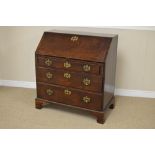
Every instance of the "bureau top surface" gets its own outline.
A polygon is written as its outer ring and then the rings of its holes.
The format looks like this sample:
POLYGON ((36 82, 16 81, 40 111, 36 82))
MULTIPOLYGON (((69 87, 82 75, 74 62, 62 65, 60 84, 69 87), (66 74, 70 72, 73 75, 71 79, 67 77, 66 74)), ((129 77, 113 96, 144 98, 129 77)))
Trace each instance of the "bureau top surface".
POLYGON ((108 52, 113 38, 118 36, 117 35, 113 35, 107 34, 86 32, 67 31, 62 31, 52 30, 54 31, 44 32, 44 33, 38 46, 35 54, 44 55, 57 57, 61 57, 65 58, 82 60, 89 61, 100 62, 104 62, 106 58, 106 56, 108 52))

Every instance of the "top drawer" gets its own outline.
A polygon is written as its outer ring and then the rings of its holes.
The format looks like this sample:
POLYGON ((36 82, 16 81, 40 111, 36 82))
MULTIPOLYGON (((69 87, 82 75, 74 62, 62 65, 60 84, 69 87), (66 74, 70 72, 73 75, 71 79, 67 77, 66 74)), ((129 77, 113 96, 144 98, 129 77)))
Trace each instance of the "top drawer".
POLYGON ((54 68, 61 69, 66 69, 70 71, 74 71, 90 73, 95 74, 102 74, 103 68, 102 64, 101 63, 97 63, 78 60, 74 60, 70 59, 60 58, 44 56, 36 55, 36 63, 38 67, 54 68))

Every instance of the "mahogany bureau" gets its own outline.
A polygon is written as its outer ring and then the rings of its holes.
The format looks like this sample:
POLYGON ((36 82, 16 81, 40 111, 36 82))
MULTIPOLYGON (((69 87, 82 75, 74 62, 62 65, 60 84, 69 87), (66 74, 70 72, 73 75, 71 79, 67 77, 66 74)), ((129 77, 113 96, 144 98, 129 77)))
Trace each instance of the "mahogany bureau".
POLYGON ((37 109, 41 109, 45 103, 51 103, 80 109, 84 111, 88 111, 94 115, 97 119, 97 122, 103 124, 105 120, 104 115, 105 111, 109 108, 113 109, 115 102, 114 94, 115 84, 115 77, 116 63, 118 35, 107 35, 99 33, 81 32, 75 32, 69 31, 69 32, 53 30, 54 31, 44 33, 38 46, 35 53, 36 67, 37 97, 35 101, 35 105, 37 109))

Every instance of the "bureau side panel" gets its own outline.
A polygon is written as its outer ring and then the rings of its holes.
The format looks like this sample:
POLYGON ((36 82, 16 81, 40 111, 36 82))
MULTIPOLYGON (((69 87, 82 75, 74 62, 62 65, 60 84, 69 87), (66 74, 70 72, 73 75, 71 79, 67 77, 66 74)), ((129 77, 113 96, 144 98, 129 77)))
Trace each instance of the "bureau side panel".
POLYGON ((104 91, 104 95, 103 93, 104 97, 104 104, 103 108, 105 108, 108 103, 110 102, 114 95, 115 86, 115 82, 116 68, 117 51, 118 36, 117 36, 113 38, 109 50, 105 63, 105 72, 104 87, 103 85, 104 91))

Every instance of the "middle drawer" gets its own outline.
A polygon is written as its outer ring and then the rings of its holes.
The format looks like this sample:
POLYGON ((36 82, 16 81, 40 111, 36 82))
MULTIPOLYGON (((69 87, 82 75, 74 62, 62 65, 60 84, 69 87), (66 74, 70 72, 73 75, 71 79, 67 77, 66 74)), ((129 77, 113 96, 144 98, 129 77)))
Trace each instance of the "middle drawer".
POLYGON ((56 69, 51 69, 39 67, 36 70, 36 78, 37 82, 41 82, 48 83, 70 87, 75 88, 92 91, 99 92, 103 91, 102 90, 102 76, 86 74, 82 73, 72 72, 64 70, 56 69))

